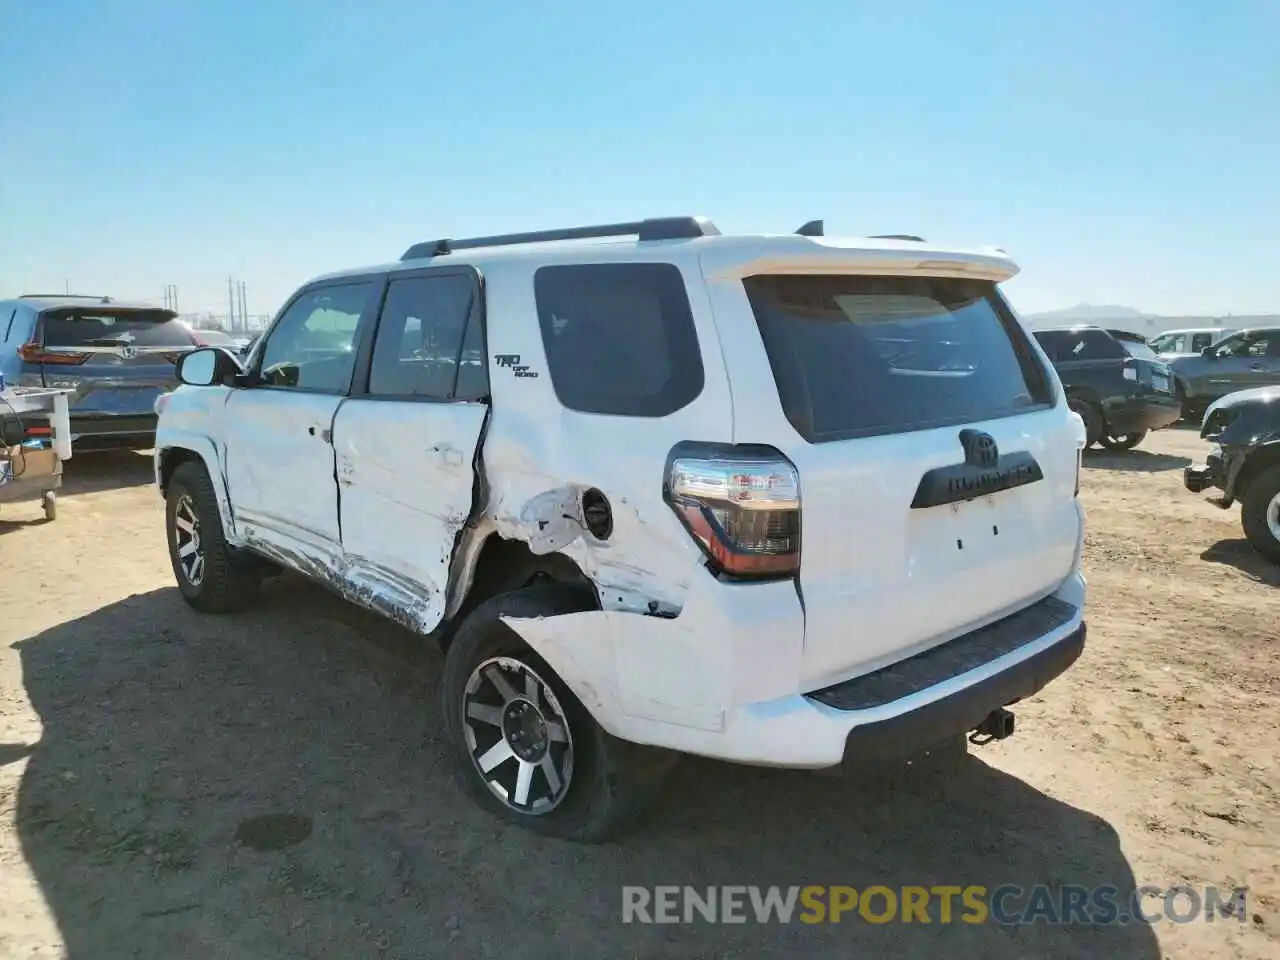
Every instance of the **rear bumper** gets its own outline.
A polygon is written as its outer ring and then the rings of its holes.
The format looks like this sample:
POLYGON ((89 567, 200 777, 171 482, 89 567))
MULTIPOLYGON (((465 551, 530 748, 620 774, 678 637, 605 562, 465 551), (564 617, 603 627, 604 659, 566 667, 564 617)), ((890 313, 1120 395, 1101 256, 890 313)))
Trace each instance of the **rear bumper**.
POLYGON ((1225 447, 1207 455, 1205 464, 1191 465, 1184 468, 1183 478, 1185 488, 1194 493, 1200 493, 1210 489, 1219 489, 1223 492, 1221 497, 1213 500, 1216 505, 1225 508, 1231 506, 1235 498, 1235 482, 1245 458, 1243 450, 1225 447))
POLYGON ((731 587, 709 580, 695 582, 681 616, 672 620, 616 611, 595 611, 541 619, 508 619, 504 621, 556 670, 601 725, 612 734, 626 740, 729 761, 768 766, 815 769, 837 766, 847 759, 914 756, 952 735, 973 730, 990 712, 1035 693, 1070 666, 1083 650, 1085 581, 1077 569, 1052 596, 995 623, 870 674, 814 692, 761 696, 786 684, 803 647, 804 616, 791 584, 731 587))
POLYGON ((77 414, 73 408, 70 419, 73 444, 78 448, 103 447, 145 449, 154 445, 157 422, 157 415, 121 415, 77 414))
POLYGON ((1178 421, 1181 416, 1181 405, 1173 396, 1147 394, 1140 397, 1127 399, 1109 408, 1106 413, 1106 425, 1110 434, 1116 436, 1166 428, 1178 421))

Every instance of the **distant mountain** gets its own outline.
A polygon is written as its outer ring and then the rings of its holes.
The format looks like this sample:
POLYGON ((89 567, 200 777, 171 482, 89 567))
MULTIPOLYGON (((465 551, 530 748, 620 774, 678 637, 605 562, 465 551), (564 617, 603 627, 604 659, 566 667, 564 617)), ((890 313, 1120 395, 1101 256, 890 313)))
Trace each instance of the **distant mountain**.
POLYGON ((1091 323, 1104 320, 1143 319, 1152 316, 1130 307, 1115 305, 1101 305, 1081 304, 1070 308, 1024 315, 1027 320, 1034 322, 1077 323, 1091 323))

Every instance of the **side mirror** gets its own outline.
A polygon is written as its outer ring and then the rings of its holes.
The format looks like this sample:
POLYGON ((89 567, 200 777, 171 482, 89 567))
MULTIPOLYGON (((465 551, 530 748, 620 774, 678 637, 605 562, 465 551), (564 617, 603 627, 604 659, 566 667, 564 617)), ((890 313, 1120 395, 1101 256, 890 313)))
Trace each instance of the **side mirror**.
POLYGON ((1204 357, 1212 359, 1216 359, 1218 355, 1217 349, 1213 346, 1208 346, 1202 349, 1201 354, 1204 357))
POLYGON ((233 377, 243 374, 243 369, 231 352, 215 347, 195 349, 181 356, 177 362, 176 374, 182 384, 194 386, 207 386, 229 383, 233 377))

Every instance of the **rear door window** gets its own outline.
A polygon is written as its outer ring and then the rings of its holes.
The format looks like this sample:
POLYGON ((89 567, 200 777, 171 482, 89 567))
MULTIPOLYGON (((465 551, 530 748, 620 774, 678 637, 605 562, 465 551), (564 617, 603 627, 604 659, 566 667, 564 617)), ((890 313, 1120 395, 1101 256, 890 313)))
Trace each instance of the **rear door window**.
POLYGON ((559 401, 567 408, 590 413, 662 418, 688 404, 702 392, 705 377, 687 292, 679 268, 668 263, 610 263, 542 267, 535 273, 535 297, 550 376, 559 401))
POLYGON ((64 308, 44 311, 42 317, 44 346, 55 348, 167 347, 191 348, 194 344, 190 331, 171 311, 159 309, 149 310, 64 308))
POLYGON ((483 386, 477 391, 474 375, 484 371, 483 358, 476 349, 471 356, 463 355, 468 325, 472 322, 476 286, 469 275, 448 274, 435 277, 418 276, 392 280, 388 285, 374 346, 369 386, 369 395, 440 400, 473 399, 484 394, 483 386), (459 372, 464 365, 472 373, 471 379, 463 378, 459 372), (458 382, 462 393, 455 393, 458 382))
POLYGON ((821 441, 912 430, 1012 416, 1050 402, 1049 382, 1020 325, 991 282, 943 278, 787 275, 750 277, 743 281, 770 361, 782 406, 793 427, 809 441, 821 441))

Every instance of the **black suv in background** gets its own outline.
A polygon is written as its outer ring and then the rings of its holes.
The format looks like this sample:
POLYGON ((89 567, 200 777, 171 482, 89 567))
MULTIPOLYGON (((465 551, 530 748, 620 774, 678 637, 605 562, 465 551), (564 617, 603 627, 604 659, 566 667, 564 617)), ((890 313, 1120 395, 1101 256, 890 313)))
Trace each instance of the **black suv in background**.
POLYGON ((1086 428, 1088 446, 1098 443, 1112 449, 1132 449, 1142 441, 1149 431, 1168 427, 1180 418, 1180 405, 1174 394, 1169 367, 1144 343, 1128 339, 1118 339, 1106 330, 1097 327, 1078 326, 1066 328, 1034 330, 1034 335, 1057 371, 1065 389, 1070 407, 1083 418, 1086 428))

